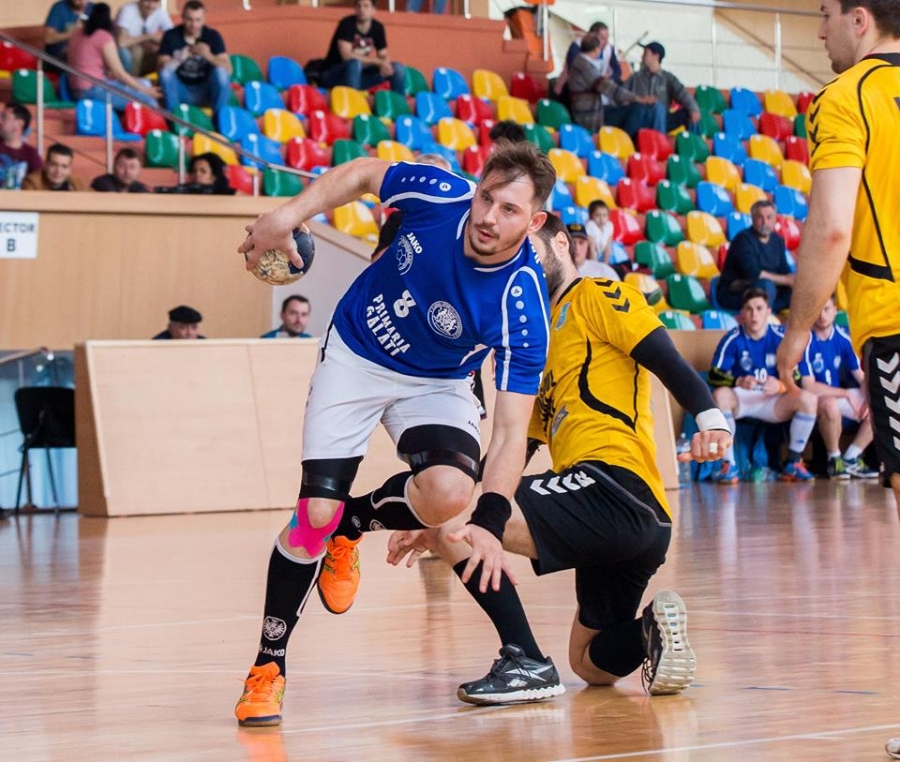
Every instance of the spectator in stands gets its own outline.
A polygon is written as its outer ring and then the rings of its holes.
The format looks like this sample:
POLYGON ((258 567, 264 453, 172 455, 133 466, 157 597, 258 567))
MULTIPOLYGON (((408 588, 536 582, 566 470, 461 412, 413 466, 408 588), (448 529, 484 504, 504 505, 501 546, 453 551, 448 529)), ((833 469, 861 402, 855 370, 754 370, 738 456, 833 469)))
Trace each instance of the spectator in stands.
POLYGON ((653 128, 665 134, 680 127, 689 129, 700 121, 701 115, 699 108, 694 98, 675 75, 668 71, 662 69, 661 64, 666 52, 664 47, 658 42, 652 42, 644 46, 641 68, 625 82, 624 87, 638 95, 655 98, 653 128), (673 112, 669 110, 673 103, 680 105, 681 109, 673 112))
POLYGON ((11 104, 4 107, 0 121, 0 188, 20 188, 26 175, 40 170, 43 163, 39 153, 35 147, 25 142, 24 137, 30 126, 31 114, 25 106, 18 104, 11 104))
POLYGON ((200 106, 211 106, 217 114, 228 102, 231 94, 230 79, 232 67, 222 36, 216 30, 205 26, 205 8, 201 0, 188 0, 183 7, 181 24, 164 33, 159 49, 157 63, 166 108, 172 112, 182 103, 200 106))
MULTIPOLYGON (((609 42, 609 30, 606 24, 598 21, 593 23, 590 27, 587 34, 595 35, 600 42, 600 53, 592 62, 600 74, 611 79, 618 84, 622 84, 622 73, 621 66, 617 58, 614 46, 609 42)), ((554 91, 561 102, 570 108, 570 97, 568 85, 568 80, 571 67, 575 60, 581 54, 580 43, 585 35, 581 34, 576 36, 567 51, 563 71, 554 84, 554 91)), ((612 105, 606 98, 602 105, 612 105)))
POLYGON ((716 289, 716 299, 721 307, 733 311, 741 308, 743 292, 749 288, 760 288, 766 291, 769 303, 775 312, 780 312, 789 306, 794 280, 787 258, 784 239, 774 231, 776 220, 776 207, 770 200, 760 200, 751 206, 752 225, 740 233, 731 241, 716 289))
POLYGON ((584 277, 601 278, 617 281, 621 280, 620 275, 608 264, 590 256, 591 246, 589 236, 584 225, 577 223, 573 223, 566 226, 571 240, 570 247, 573 260, 579 274, 584 277))
POLYGON ((188 306, 182 305, 170 310, 168 314, 169 320, 167 329, 153 336, 154 340, 206 339, 206 337, 199 334, 199 325, 202 321, 202 315, 196 310, 188 306))
MULTIPOLYGON (((110 6, 106 2, 95 3, 82 28, 76 29, 69 42, 69 63, 75 68, 98 79, 117 85, 134 96, 130 99, 114 93, 109 94, 113 108, 122 112, 131 100, 137 100, 156 105, 158 92, 147 79, 135 79, 123 68, 115 38, 110 6)), ((105 101, 108 91, 84 78, 72 76, 71 87, 73 95, 78 99, 105 101)))
POLYGON ((588 214, 589 218, 585 226, 591 249, 590 254, 591 258, 610 264, 614 231, 613 226, 610 220, 609 208, 607 204, 600 200, 593 200, 588 207, 588 214))
POLYGON ((383 82, 390 82, 391 89, 398 93, 404 93, 404 66, 396 62, 392 62, 388 53, 385 27, 375 18, 376 0, 355 0, 355 13, 341 19, 333 35, 323 67, 320 84, 327 88, 341 85, 364 91, 383 82))
POLYGON ((140 76, 156 71, 157 58, 163 34, 174 27, 168 12, 161 6, 161 0, 134 0, 121 6, 115 18, 116 36, 124 66, 133 76, 140 76))
MULTIPOLYGON (((92 4, 86 0, 58 0, 51 7, 45 20, 44 33, 45 52, 50 55, 67 62, 68 43, 70 39, 76 30, 81 27, 91 9, 92 4)), ((59 71, 58 67, 50 65, 45 65, 45 69, 51 71, 59 71)))
POLYGON ((810 342, 798 367, 801 387, 815 394, 818 401, 818 426, 828 455, 827 472, 829 478, 841 479, 858 478, 877 478, 878 472, 868 467, 861 455, 873 440, 873 431, 865 394, 865 375, 852 346, 849 334, 835 323, 836 305, 833 296, 828 299, 811 331, 810 342), (858 423, 856 434, 844 454, 840 452, 839 442, 844 418, 858 423), (852 382, 858 386, 848 386, 852 382))
POLYGON ((489 131, 489 139, 493 142, 503 139, 513 142, 525 141, 527 137, 525 130, 520 124, 512 120, 507 119, 496 122, 489 131))
POLYGON ((574 121, 592 133, 597 132, 603 125, 620 127, 635 141, 639 130, 652 124, 654 97, 636 94, 615 83, 612 79, 598 72, 594 64, 601 52, 600 41, 596 36, 588 34, 581 40, 581 52, 574 61, 570 69, 568 83, 570 91, 571 114, 574 121), (602 94, 608 98, 611 105, 604 106, 601 99, 602 94))
POLYGON ((230 185, 226 170, 226 164, 220 156, 211 152, 194 155, 189 162, 189 182, 173 186, 158 186, 153 190, 158 193, 212 195, 235 195, 235 190, 230 185))
MULTIPOLYGON (((806 468, 802 456, 816 421, 817 399, 813 393, 802 389, 796 394, 788 394, 778 376, 776 365, 776 351, 783 338, 783 330, 768 323, 772 313, 766 290, 759 288, 748 288, 742 296, 741 319, 742 324, 728 332, 720 341, 715 351, 709 376, 715 402, 723 412, 731 430, 735 432, 735 421, 745 418, 755 418, 770 424, 791 421, 788 456, 779 478, 785 481, 807 481, 813 478, 806 468)), ((739 479, 733 448, 728 447, 717 482, 727 484, 736 483, 739 479)))
POLYGON ((287 297, 283 302, 280 314, 281 326, 263 334, 260 338, 264 339, 279 338, 312 338, 306 330, 310 318, 311 306, 307 298, 298 294, 287 297))
POLYGON ((73 152, 71 148, 63 144, 55 143, 48 148, 45 161, 42 168, 27 175, 22 184, 23 190, 76 191, 87 190, 81 180, 72 176, 73 152))
POLYGON ((140 154, 132 148, 126 147, 119 150, 114 161, 113 173, 98 176, 91 182, 91 189, 99 192, 140 193, 150 192, 146 185, 138 180, 142 166, 140 154))

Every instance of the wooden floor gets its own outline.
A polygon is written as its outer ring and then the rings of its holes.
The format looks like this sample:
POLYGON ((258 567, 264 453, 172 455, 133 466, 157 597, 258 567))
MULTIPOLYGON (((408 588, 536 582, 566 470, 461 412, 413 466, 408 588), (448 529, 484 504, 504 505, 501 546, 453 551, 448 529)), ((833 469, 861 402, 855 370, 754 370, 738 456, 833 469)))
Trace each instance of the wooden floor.
POLYGON ((668 563, 652 582, 650 592, 669 586, 681 592, 689 607, 689 633, 698 657, 698 682, 682 696, 648 699, 635 674, 614 688, 587 688, 568 670, 565 645, 574 608, 571 573, 537 580, 520 561, 520 590, 542 647, 554 657, 568 687, 567 695, 540 705, 499 708, 470 708, 455 699, 456 684, 485 674, 499 645, 487 621, 441 561, 429 561, 410 571, 384 565, 385 534, 369 536, 363 544, 363 585, 356 606, 343 618, 329 615, 312 599, 291 643, 284 726, 279 730, 239 731, 231 711, 256 648, 266 563, 273 538, 286 516, 277 512, 111 519, 42 515, 0 521, 0 759, 12 762, 135 760, 285 761, 332 760, 692 760, 883 760, 885 738, 900 734, 900 527, 888 492, 870 483, 808 485, 749 484, 726 488, 702 484, 682 494, 679 520, 668 563))

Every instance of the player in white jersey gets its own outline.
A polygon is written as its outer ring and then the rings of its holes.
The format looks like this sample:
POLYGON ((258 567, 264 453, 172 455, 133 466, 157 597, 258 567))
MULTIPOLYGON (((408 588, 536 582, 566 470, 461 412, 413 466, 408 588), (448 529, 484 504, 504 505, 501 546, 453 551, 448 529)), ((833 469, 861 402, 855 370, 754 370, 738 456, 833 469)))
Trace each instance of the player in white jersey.
POLYGON ((332 169, 296 197, 246 228, 250 234, 241 247, 251 268, 262 251, 281 248, 298 260, 291 230, 317 214, 371 193, 404 214, 398 233, 386 251, 358 277, 336 307, 332 324, 321 343, 321 358, 312 379, 304 425, 301 488, 295 514, 278 538, 270 560, 263 627, 258 654, 235 713, 242 726, 280 724, 287 641, 315 583, 328 610, 341 614, 351 606, 359 583, 358 543, 361 531, 433 527, 464 511, 472 496, 480 458, 478 414, 467 376, 494 350, 497 388, 492 438, 484 464, 483 489, 471 521, 484 584, 499 587, 502 572, 509 569, 500 541, 525 459, 527 425, 547 353, 549 301, 543 271, 526 235, 540 228, 547 215, 542 208, 556 180, 548 159, 528 143, 506 143, 491 153, 479 185, 434 166, 363 158, 332 169), (351 500, 349 493, 371 432, 381 420, 410 469, 392 477, 375 492, 351 500))

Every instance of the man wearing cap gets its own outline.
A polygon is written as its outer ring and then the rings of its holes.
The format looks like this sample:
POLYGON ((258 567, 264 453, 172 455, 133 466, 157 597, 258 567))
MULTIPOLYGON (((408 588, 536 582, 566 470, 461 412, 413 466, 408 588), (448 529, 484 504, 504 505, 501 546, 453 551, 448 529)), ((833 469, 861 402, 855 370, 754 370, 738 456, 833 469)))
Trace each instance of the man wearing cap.
POLYGON ((199 334, 198 326, 202 319, 202 315, 196 310, 188 306, 182 305, 168 311, 169 322, 167 329, 154 336, 153 340, 198 339, 205 339, 206 337, 199 334))
POLYGON ((640 70, 634 74, 625 82, 624 87, 637 95, 655 97, 653 128, 665 134, 680 127, 689 129, 700 121, 701 115, 697 102, 676 76, 670 72, 662 69, 661 64, 666 52, 662 44, 655 41, 641 47, 644 48, 640 70), (683 108, 671 113, 670 108, 674 101, 683 108))
POLYGON ((589 258, 590 243, 585 226, 580 223, 572 223, 566 226, 573 244, 574 254, 574 262, 580 276, 584 277, 601 278, 617 281, 621 280, 619 276, 611 266, 604 262, 589 258))

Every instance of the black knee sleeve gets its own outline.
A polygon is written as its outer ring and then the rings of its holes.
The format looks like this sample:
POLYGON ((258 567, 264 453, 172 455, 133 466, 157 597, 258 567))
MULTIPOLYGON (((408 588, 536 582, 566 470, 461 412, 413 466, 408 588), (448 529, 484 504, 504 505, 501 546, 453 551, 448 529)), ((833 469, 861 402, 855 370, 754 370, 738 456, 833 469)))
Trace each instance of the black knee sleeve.
POLYGON ((345 502, 349 499, 352 486, 362 459, 361 457, 334 459, 316 459, 304 460, 301 464, 303 468, 299 498, 318 497, 332 499, 345 502))
POLYGON ((480 447, 478 441, 464 430, 451 426, 436 424, 411 427, 402 433, 397 446, 398 453, 403 461, 409 465, 414 475, 432 466, 443 465, 458 468, 475 480, 479 472, 480 447))

